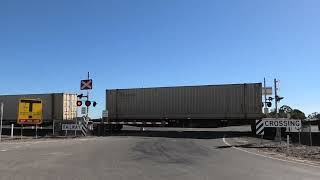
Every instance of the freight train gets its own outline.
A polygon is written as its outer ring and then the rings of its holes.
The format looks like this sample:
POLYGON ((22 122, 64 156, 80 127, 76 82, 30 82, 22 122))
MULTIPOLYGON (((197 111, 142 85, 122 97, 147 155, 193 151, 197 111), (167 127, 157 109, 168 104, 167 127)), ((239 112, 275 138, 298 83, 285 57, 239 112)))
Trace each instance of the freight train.
MULTIPOLYGON (((106 90, 106 109, 108 116, 102 118, 101 122, 95 123, 98 129, 121 130, 123 125, 147 126, 191 127, 216 127, 224 123, 253 124, 253 120, 262 118, 262 83, 246 83, 244 84, 210 85, 194 86, 163 87, 149 88, 115 89, 106 90)), ((0 102, 4 102, 4 124, 17 123, 17 117, 18 103, 21 98, 41 99, 43 103, 43 122, 42 126, 51 125, 54 120, 67 121, 71 121, 76 119, 78 110, 77 103, 77 94, 73 93, 54 93, 50 94, 14 95, 0 95, 0 102)))
POLYGON ((241 122, 250 123, 254 120, 262 118, 262 83, 249 83, 247 84, 208 85, 198 86, 164 87, 154 88, 113 89, 106 90, 106 109, 108 112, 108 117, 103 118, 104 128, 118 130, 120 130, 124 124, 143 126, 154 125, 160 125, 186 127, 214 127, 223 122, 241 122))

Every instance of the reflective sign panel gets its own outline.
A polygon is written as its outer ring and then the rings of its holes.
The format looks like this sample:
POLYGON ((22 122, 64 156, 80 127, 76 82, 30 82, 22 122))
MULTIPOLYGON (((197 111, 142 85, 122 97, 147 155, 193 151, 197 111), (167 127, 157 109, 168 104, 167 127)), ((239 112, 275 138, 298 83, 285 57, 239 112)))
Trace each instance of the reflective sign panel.
POLYGON ((264 87, 266 88, 262 88, 262 95, 273 95, 273 92, 272 87, 264 87))
POLYGON ((43 104, 41 99, 20 99, 19 101, 18 118, 17 123, 20 124, 41 124, 43 120, 42 119, 43 104))
POLYGON ((80 89, 83 90, 88 90, 92 89, 92 85, 93 87, 92 83, 93 85, 92 80, 93 79, 89 79, 87 80, 81 80, 81 82, 80 89))

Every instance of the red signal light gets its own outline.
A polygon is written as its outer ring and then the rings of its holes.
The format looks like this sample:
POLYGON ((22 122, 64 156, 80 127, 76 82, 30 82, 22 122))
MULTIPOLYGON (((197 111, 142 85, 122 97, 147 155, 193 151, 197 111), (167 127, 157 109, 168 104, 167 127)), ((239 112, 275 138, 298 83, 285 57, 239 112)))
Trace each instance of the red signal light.
POLYGON ((78 107, 82 106, 82 101, 77 101, 77 105, 78 107))
POLYGON ((85 104, 88 108, 91 104, 91 101, 86 101, 85 104))

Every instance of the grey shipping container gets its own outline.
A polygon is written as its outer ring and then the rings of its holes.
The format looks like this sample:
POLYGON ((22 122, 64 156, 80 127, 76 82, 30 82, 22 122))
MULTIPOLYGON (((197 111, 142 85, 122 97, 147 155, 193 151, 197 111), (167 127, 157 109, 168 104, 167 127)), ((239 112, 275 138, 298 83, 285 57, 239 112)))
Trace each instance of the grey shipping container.
POLYGON ((0 102, 4 102, 4 123, 9 122, 16 122, 17 120, 19 99, 24 98, 33 98, 37 99, 38 98, 42 100, 43 104, 43 122, 49 122, 53 120, 74 120, 77 116, 77 107, 76 103, 77 99, 77 94, 67 93, 51 93, 49 94, 36 94, 14 95, 0 95, 0 102))
POLYGON ((108 117, 110 121, 125 120, 159 120, 172 119, 176 120, 181 119, 190 119, 223 120, 234 119, 257 119, 262 117, 262 83, 252 83, 248 84, 211 85, 199 86, 168 87, 154 88, 120 89, 106 90, 106 108, 108 111, 108 117))

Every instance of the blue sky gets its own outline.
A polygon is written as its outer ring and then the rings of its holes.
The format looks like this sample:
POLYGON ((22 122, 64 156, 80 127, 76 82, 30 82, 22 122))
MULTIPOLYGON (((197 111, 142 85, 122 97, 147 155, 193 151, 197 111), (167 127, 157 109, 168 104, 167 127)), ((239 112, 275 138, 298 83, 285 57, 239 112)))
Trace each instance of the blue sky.
POLYGON ((320 52, 320 10, 320 1, 276 0, 138 0, 67 0, 30 0, 26 1, 0 0, 0 52, 1 82, 0 94, 40 93, 49 92, 79 92, 79 81, 86 77, 86 72, 90 71, 94 80, 94 89, 91 93, 100 105, 91 113, 97 118, 105 107, 105 88, 121 88, 236 83, 261 82, 265 76, 269 86, 275 77, 281 80, 280 94, 286 98, 281 102, 309 113, 320 110, 319 82, 320 52))

